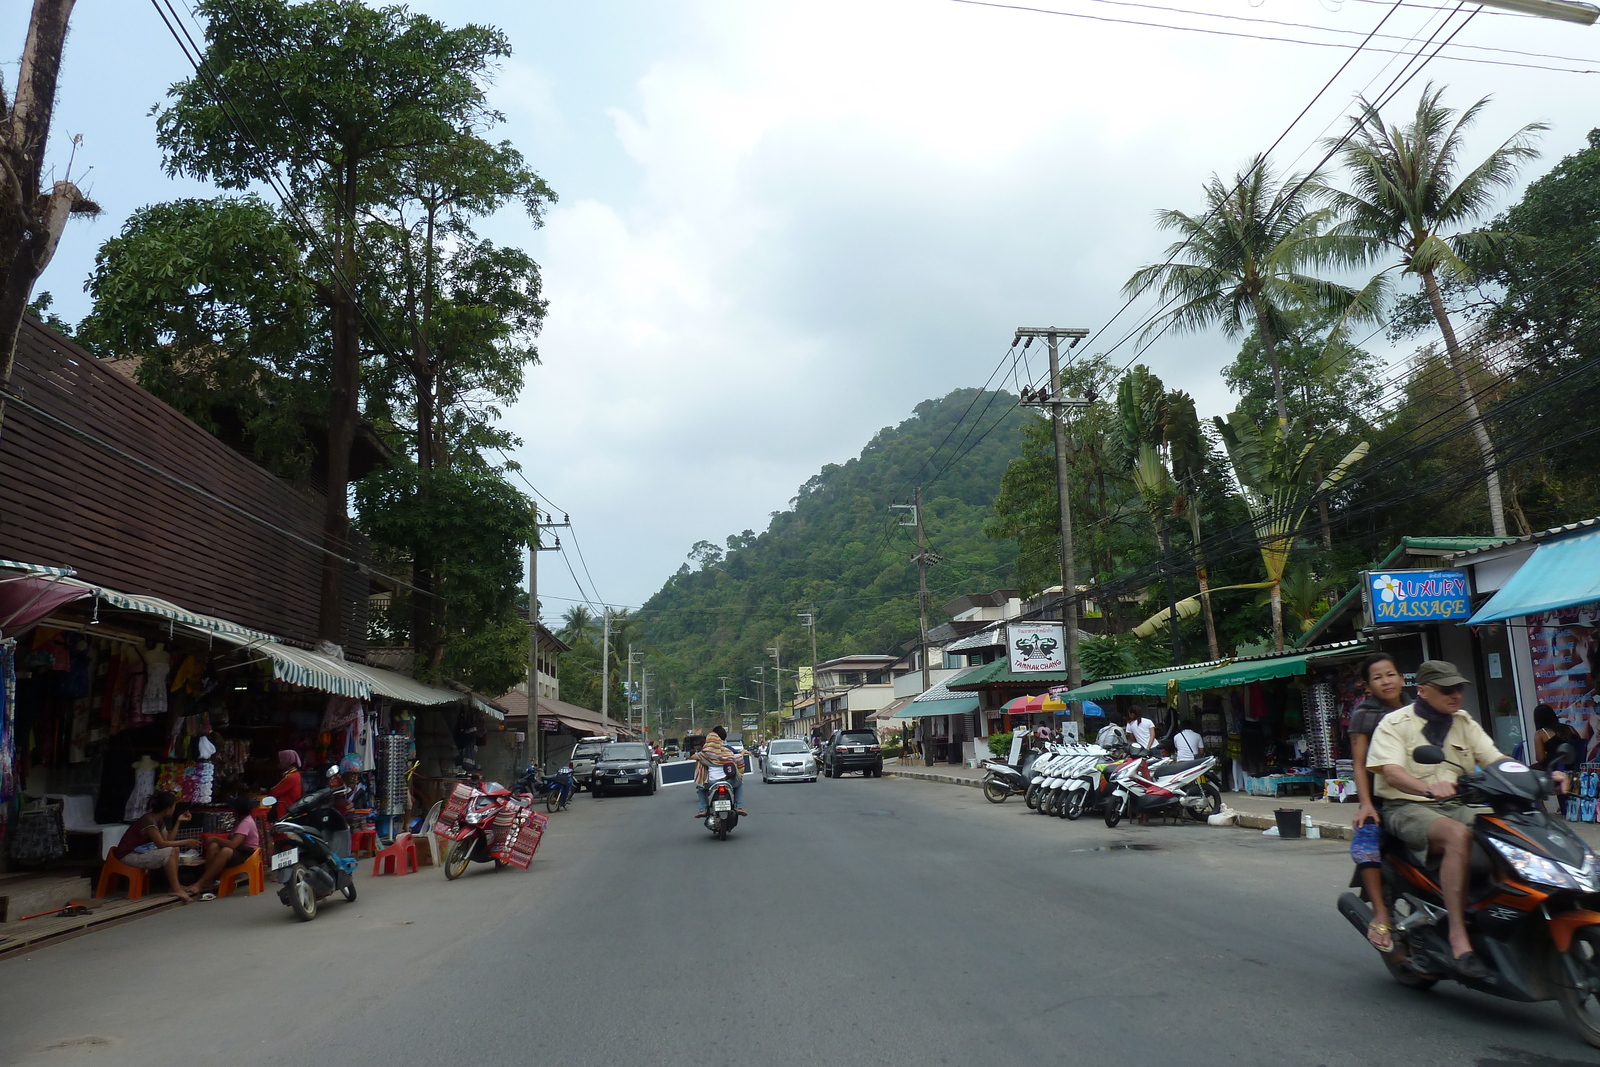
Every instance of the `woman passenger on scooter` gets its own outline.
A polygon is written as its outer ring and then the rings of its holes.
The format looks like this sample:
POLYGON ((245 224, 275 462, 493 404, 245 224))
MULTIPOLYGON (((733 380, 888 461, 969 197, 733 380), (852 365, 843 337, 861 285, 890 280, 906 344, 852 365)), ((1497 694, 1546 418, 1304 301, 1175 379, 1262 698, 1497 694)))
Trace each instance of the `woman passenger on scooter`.
POLYGON ((727 728, 718 724, 707 736, 705 744, 696 756, 695 782, 699 801, 699 809, 694 816, 698 819, 706 816, 709 790, 711 783, 723 780, 730 772, 733 778, 736 808, 740 817, 749 815, 742 807, 743 774, 741 757, 733 752, 725 743, 727 728))
POLYGON ((1403 706, 1404 680, 1393 658, 1381 653, 1364 660, 1361 670, 1367 694, 1351 713, 1349 728, 1354 775, 1360 806, 1353 822, 1356 832, 1351 847, 1351 856, 1373 912, 1367 935, 1369 942, 1382 953, 1389 953, 1394 949, 1389 914, 1383 893, 1379 849, 1381 842, 1381 816, 1375 803, 1371 774, 1365 765, 1373 731, 1384 717, 1403 706))

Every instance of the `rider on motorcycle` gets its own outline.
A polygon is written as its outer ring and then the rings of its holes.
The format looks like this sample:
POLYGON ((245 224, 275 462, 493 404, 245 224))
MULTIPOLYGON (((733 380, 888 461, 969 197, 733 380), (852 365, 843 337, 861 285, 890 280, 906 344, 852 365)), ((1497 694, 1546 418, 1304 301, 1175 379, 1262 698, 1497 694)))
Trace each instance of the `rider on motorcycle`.
MULTIPOLYGON (((1491 971, 1473 950, 1464 922, 1474 812, 1455 797, 1457 777, 1476 766, 1489 767, 1507 759, 1472 715, 1461 710, 1464 687, 1469 683, 1449 661, 1429 660, 1421 664, 1415 674, 1417 699, 1385 717, 1374 730, 1366 764, 1376 779, 1375 793, 1384 799, 1384 830, 1409 846, 1416 857, 1440 854, 1439 885, 1446 904, 1451 952, 1457 972, 1465 978, 1485 978, 1491 971), (1441 747, 1448 762, 1432 765, 1419 763, 1412 757, 1415 749, 1426 744, 1441 747)), ((1551 777, 1564 793, 1567 776, 1556 771, 1551 777)))
POLYGON ((708 734, 705 744, 696 755, 695 783, 699 801, 699 808, 694 817, 699 819, 707 815, 708 795, 711 784, 732 775, 736 809, 741 817, 749 814, 742 808, 743 772, 742 759, 724 743, 728 732, 725 726, 718 725, 708 734))

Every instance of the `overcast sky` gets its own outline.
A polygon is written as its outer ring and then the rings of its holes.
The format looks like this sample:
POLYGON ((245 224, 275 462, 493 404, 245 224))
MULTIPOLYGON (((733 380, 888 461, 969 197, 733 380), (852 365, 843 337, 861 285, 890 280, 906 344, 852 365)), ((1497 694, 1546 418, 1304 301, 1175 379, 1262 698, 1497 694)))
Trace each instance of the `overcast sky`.
MULTIPOLYGON (((530 249, 543 266, 551 310, 525 396, 508 415, 531 479, 571 517, 598 595, 617 605, 638 605, 679 565, 692 542, 763 527, 821 465, 851 458, 879 428, 903 420, 920 400, 986 381, 1019 325, 1104 326, 1121 305, 1121 284, 1169 243, 1149 222, 1157 207, 1199 210, 1201 182, 1214 170, 1230 174, 1279 136, 1389 8, 1371 0, 1186 0, 1227 20, 1108 0, 1036 0, 1035 6, 1096 16, 1337 43, 1333 48, 1186 32, 936 0, 586 0, 579 2, 414 3, 452 25, 475 18, 504 28, 516 51, 493 87, 504 128, 562 198, 540 232, 513 215, 491 221, 489 236, 530 249)), ((42 282, 68 320, 88 310, 82 287, 97 248, 140 205, 208 190, 163 176, 149 112, 170 84, 192 72, 150 5, 132 0, 78 0, 65 63, 50 158, 64 170, 72 135, 83 135, 73 167, 106 213, 71 226, 42 282)), ((1550 122, 1537 177, 1600 123, 1596 76, 1440 58, 1399 95, 1392 114, 1410 109, 1428 77, 1447 83, 1457 105, 1494 93, 1473 148, 1481 154, 1526 121, 1550 122)), ((1600 69, 1600 29, 1483 11, 1446 54, 1505 63, 1600 69)), ((1364 51, 1289 133, 1276 155, 1283 167, 1316 162, 1314 146, 1362 92, 1379 93, 1404 60, 1364 51)), ((1205 415, 1231 407, 1218 373, 1235 347, 1217 335, 1165 336, 1142 357, 1172 386, 1191 390, 1205 415)), ((1407 4, 1389 18, 1374 46, 1393 49, 1434 31, 1447 10, 1407 4)), ((557 554, 543 555, 540 580, 547 619, 584 597, 557 554)), ((0 4, 0 48, 19 53, 29 4, 0 4)), ((1093 346, 1109 348, 1153 306, 1138 304, 1093 346)))

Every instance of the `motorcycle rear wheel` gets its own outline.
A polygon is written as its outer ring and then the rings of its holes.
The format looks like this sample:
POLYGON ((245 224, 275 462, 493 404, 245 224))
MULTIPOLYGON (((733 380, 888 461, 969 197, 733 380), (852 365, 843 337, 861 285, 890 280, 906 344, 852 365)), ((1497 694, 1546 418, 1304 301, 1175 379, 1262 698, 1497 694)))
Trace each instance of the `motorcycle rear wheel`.
POLYGON ((1210 816, 1220 812, 1222 805, 1222 799, 1220 789, 1210 782, 1202 783, 1200 787, 1205 797, 1205 804, 1200 808, 1185 806, 1185 811, 1192 820, 1199 822, 1205 822, 1210 816))
POLYGON ((982 791, 987 800, 996 804, 1003 803, 1009 795, 1008 789, 996 779, 990 778, 983 783, 982 791))
POLYGON ((1087 790, 1079 789, 1072 791, 1067 800, 1063 816, 1069 820, 1076 820, 1083 814, 1087 796, 1087 790))
POLYGON ((545 804, 548 812, 553 813, 557 811, 560 803, 560 791, 557 789, 550 789, 545 796, 545 804))
POLYGON ((470 864, 474 844, 470 838, 454 841, 445 859, 444 872, 447 880, 454 880, 459 878, 466 870, 470 864))
POLYGON ((1588 988, 1584 990, 1571 988, 1563 960, 1557 962, 1557 974, 1552 979, 1557 988, 1557 997, 1564 1015, 1579 1037, 1592 1046, 1600 1047, 1600 931, 1590 927, 1575 932, 1565 957, 1575 965, 1578 972, 1585 977, 1588 988))
POLYGON ((1047 816, 1054 817, 1058 815, 1061 797, 1060 790, 1054 789, 1043 792, 1038 809, 1047 816))

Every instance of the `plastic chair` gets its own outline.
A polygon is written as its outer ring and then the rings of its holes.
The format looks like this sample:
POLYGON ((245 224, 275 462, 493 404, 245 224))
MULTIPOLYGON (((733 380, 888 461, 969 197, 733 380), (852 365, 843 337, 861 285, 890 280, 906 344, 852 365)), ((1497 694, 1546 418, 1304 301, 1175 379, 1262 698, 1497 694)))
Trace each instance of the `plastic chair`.
POLYGON ((403 833, 397 837, 392 845, 378 851, 374 857, 373 877, 386 872, 399 876, 420 871, 414 836, 409 833, 403 833))
POLYGON ((127 899, 131 901, 138 900, 148 891, 149 879, 149 871, 127 865, 115 856, 114 850, 108 850, 93 897, 100 898, 105 897, 113 879, 122 877, 127 883, 127 899))
POLYGON ((248 895, 254 896, 264 891, 265 874, 263 855, 261 849, 256 849, 250 858, 241 863, 224 869, 218 877, 217 896, 228 897, 236 887, 238 876, 247 876, 248 895))
POLYGON ((374 854, 378 851, 377 840, 377 834, 375 829, 361 829, 351 831, 352 855, 357 856, 365 854, 374 854))

